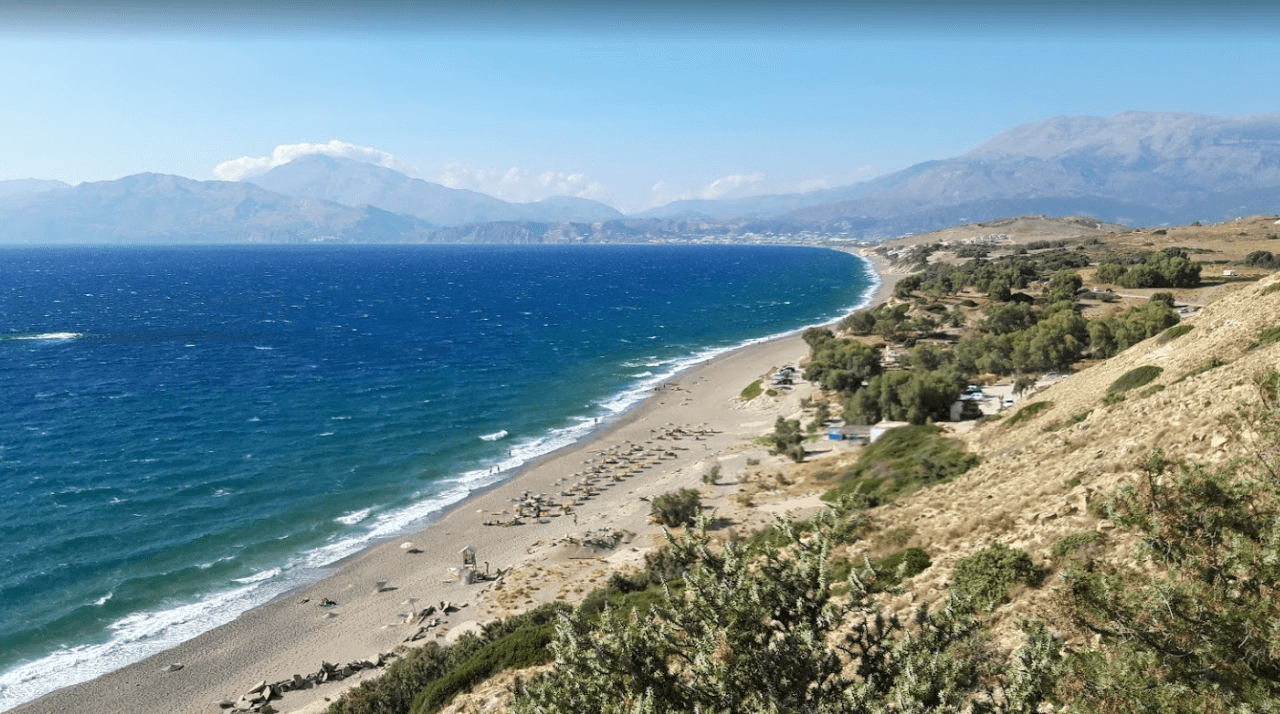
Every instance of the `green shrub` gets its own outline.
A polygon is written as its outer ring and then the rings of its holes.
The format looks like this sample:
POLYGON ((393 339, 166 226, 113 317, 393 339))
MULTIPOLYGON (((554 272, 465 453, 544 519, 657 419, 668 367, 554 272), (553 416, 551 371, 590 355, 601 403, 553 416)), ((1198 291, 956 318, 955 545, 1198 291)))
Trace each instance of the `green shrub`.
POLYGON ((1021 582, 1033 587, 1038 586, 1043 578, 1043 571, 1034 564, 1030 555, 1023 551, 995 543, 974 555, 958 560, 953 570, 951 587, 952 592, 968 600, 974 607, 990 612, 1007 600, 1009 588, 1016 582, 1021 582))
POLYGON ((467 634, 450 647, 434 642, 410 650, 401 658, 393 662, 380 677, 362 683, 344 694, 328 708, 328 714, 385 714, 389 712, 431 712, 501 669, 526 667, 550 661, 550 653, 547 647, 554 634, 553 622, 560 614, 573 610, 565 603, 549 603, 524 614, 484 625, 482 638, 467 634))
POLYGON ((652 500, 650 517, 657 522, 665 526, 674 527, 692 525, 701 510, 701 502, 700 495, 696 490, 682 488, 677 491, 669 492, 659 495, 652 500))
POLYGON ((1104 406, 1111 406, 1126 401, 1126 398, 1124 394, 1116 392, 1108 392, 1104 398, 1103 401, 1104 406))
POLYGON ((1089 410, 1074 416, 1062 423, 1055 423, 1045 427, 1045 431, 1055 431, 1075 425, 1082 422, 1092 414, 1092 410, 1089 410))
POLYGON ((1176 325, 1165 330, 1160 339, 1160 344, 1182 336, 1193 330, 1195 325, 1185 324, 1176 325))
POLYGON ((917 546, 898 551, 876 561, 873 565, 877 575, 877 589, 900 584, 904 580, 915 576, 922 572, 932 564, 927 552, 917 546))
POLYGON ((1046 401, 1041 401, 1028 404, 1022 408, 1005 422, 1006 426, 1011 427, 1029 421, 1040 413, 1052 407, 1053 403, 1046 401))
POLYGON ((1275 292, 1280 291, 1280 282, 1276 282, 1268 286, 1262 291, 1262 295, 1268 295, 1275 292))
POLYGON ((715 485, 718 481, 721 474, 721 465, 717 463, 710 469, 702 475, 701 479, 704 484, 711 485, 715 485))
POLYGON ((1280 341, 1280 326, 1263 329, 1259 334, 1258 340, 1251 344, 1248 349, 1252 350, 1260 347, 1264 347, 1280 341))
POLYGON ((838 485, 823 494, 822 499, 831 503, 839 503, 846 498, 857 498, 864 507, 888 502, 901 495, 922 487, 945 481, 964 473, 980 461, 976 455, 966 453, 956 442, 943 436, 936 424, 893 428, 864 449, 857 462, 846 471, 838 485))
POLYGON ((1139 393, 1139 398, 1146 398, 1165 390, 1165 385, 1161 384, 1155 384, 1145 389, 1139 393))
POLYGON ((1273 370, 1255 378, 1260 402, 1240 405, 1232 418, 1221 421, 1229 436, 1252 444, 1246 456, 1215 465, 1171 460, 1160 450, 1153 450, 1142 465, 1142 477, 1122 484, 1108 497, 1108 518, 1135 541, 1129 562, 1118 561, 1095 569, 1068 568, 1059 574, 1067 614, 1081 631, 1099 634, 1096 646, 1072 656, 1071 669, 1061 691, 1076 701, 1063 702, 1074 712, 1264 712, 1280 700, 1280 662, 1273 633, 1280 618, 1280 602, 1274 595, 1280 585, 1280 571, 1275 566, 1274 544, 1280 540, 1280 482, 1275 478, 1280 464, 1280 374, 1273 370))
POLYGON ((741 391, 740 396, 744 401, 749 401, 759 396, 763 393, 762 380, 755 380, 741 391))
POLYGON ((1210 359, 1203 365, 1187 372, 1173 383, 1176 384, 1188 379, 1223 365, 1226 362, 1215 356, 1210 359))
POLYGON ((555 636, 555 626, 549 621, 539 625, 527 625, 501 638, 486 644, 447 673, 432 682, 416 695, 409 710, 410 714, 433 714, 448 704, 459 694, 469 691, 495 674, 506 669, 522 669, 548 662, 553 658, 549 646, 555 636))
POLYGON ((1051 547, 1051 555, 1055 561, 1059 561, 1086 548, 1103 542, 1106 538, 1102 533, 1095 531, 1085 531, 1064 536, 1058 539, 1051 547))
POLYGON ((1164 371, 1161 367, 1150 365, 1145 365, 1127 372, 1115 381, 1107 390, 1111 393, 1121 393, 1148 384, 1158 377, 1164 371))
POLYGON ((788 420, 780 416, 776 419, 774 431, 765 437, 767 444, 771 446, 771 453, 785 455, 798 463, 804 461, 805 451, 802 445, 806 435, 801 429, 799 421, 795 419, 788 420))

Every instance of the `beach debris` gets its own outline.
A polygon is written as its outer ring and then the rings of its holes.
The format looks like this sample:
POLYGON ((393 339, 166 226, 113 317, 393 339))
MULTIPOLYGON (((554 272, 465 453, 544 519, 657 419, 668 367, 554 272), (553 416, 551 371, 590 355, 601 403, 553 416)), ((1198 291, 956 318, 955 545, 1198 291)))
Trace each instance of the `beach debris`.
POLYGON ((322 662, 318 671, 304 676, 295 673, 291 678, 273 682, 262 681, 234 702, 229 699, 220 700, 216 705, 222 710, 231 710, 231 714, 271 714, 279 711, 269 702, 283 698, 286 692, 310 689, 330 681, 337 681, 354 675, 364 670, 382 668, 398 655, 393 653, 380 653, 371 659, 358 660, 339 665, 327 662, 322 662))
POLYGON ((410 554, 419 554, 424 551, 419 550, 413 542, 407 541, 398 546, 403 550, 410 554))
POLYGON ((387 587, 388 581, 382 580, 384 581, 375 581, 375 585, 374 592, 379 593, 387 591, 388 589, 387 587))
POLYGON ((182 663, 173 663, 161 668, 161 672, 173 672, 181 670, 185 667, 182 663))
POLYGON ((328 598, 323 598, 317 607, 327 608, 334 607, 338 605, 338 603, 328 598))

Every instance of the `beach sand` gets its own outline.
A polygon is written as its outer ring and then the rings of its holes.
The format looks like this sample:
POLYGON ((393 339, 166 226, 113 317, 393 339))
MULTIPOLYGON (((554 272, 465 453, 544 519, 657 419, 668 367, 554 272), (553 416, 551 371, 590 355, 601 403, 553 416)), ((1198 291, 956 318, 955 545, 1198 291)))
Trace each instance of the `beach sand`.
MULTIPOLYGON (((342 562, 331 576, 246 613, 234 621, 133 665, 52 693, 11 710, 24 714, 49 712, 202 714, 221 711, 220 700, 235 701, 264 681, 275 682, 318 672, 324 662, 342 665, 434 640, 446 641, 487 621, 558 599, 575 602, 603 583, 614 569, 641 564, 644 553, 662 543, 661 528, 649 522, 650 498, 678 488, 697 488, 725 522, 743 533, 772 520, 779 508, 750 508, 733 499, 747 470, 769 469, 774 458, 752 440, 771 431, 777 416, 797 417, 810 385, 801 381, 785 393, 742 402, 741 389, 783 365, 798 365, 808 348, 797 334, 743 348, 686 371, 597 436, 544 457, 504 483, 469 498, 418 533, 375 546, 342 562), (517 503, 542 494, 559 505, 572 499, 563 495, 607 450, 632 450, 650 464, 617 481, 605 475, 595 485, 599 492, 562 514, 560 507, 512 526, 483 525, 486 521, 510 520, 517 503), (406 616, 444 601, 460 606, 456 612, 428 616, 442 621, 416 642, 406 643, 423 625, 405 623, 406 616), (502 579, 466 584, 454 576, 466 545, 474 547, 478 573, 504 571, 502 579), (599 551, 572 542, 591 534, 622 534, 618 547, 599 551), (700 476, 718 463, 723 473, 717 485, 703 484, 700 476), (668 436, 679 426, 679 440, 668 436), (338 604, 321 608, 325 598, 338 604), (182 669, 162 671, 175 662, 182 669)), ((382 669, 367 669, 342 680, 291 692, 270 703, 281 712, 321 712, 348 687, 378 675, 382 669)), ((882 282, 873 304, 884 301, 900 276, 877 260, 882 282)), ((816 500, 799 504, 817 508, 816 500)))

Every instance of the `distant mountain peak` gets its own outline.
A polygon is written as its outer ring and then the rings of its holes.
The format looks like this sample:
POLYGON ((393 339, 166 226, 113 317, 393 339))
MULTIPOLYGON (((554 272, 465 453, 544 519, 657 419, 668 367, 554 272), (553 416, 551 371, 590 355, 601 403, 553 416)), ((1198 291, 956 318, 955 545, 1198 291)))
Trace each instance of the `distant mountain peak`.
POLYGON ((408 176, 395 170, 351 159, 312 153, 290 161, 248 181, 264 188, 287 195, 325 200, 353 207, 372 206, 386 211, 414 216, 437 225, 451 226, 498 221, 594 222, 622 218, 622 213, 604 204, 586 198, 555 197, 532 203, 516 204, 474 191, 452 188, 408 176))

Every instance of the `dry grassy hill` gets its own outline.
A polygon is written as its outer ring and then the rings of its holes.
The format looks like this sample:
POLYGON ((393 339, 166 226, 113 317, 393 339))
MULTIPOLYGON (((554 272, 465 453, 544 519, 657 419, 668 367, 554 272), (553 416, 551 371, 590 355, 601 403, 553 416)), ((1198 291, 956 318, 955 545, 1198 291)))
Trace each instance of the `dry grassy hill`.
MULTIPOLYGON (((1113 358, 1094 365, 1024 400, 1021 409, 1046 404, 1035 416, 1013 425, 1013 417, 984 424, 961 436, 970 450, 983 457, 980 465, 953 482, 916 493, 871 512, 881 532, 905 526, 913 531, 908 544, 926 548, 935 564, 911 582, 910 591, 892 603, 904 609, 917 599, 939 600, 945 592, 953 563, 995 541, 1028 551, 1041 564, 1049 565, 1051 545, 1064 536, 1090 530, 1115 534, 1112 525, 1100 517, 1097 506, 1121 481, 1137 479, 1142 461, 1157 446, 1174 456, 1204 463, 1219 463, 1242 452, 1243 446, 1221 421, 1241 403, 1254 397, 1252 378, 1265 370, 1280 368, 1280 342, 1250 350, 1262 331, 1280 325, 1280 276, 1271 276, 1257 283, 1236 285, 1183 324, 1193 329, 1173 340, 1161 335, 1139 344, 1113 358), (1108 388, 1132 369, 1150 365, 1163 370, 1149 385, 1126 391, 1124 401, 1107 405, 1108 388), (1196 374, 1215 359, 1224 364, 1196 374)), ((1014 613, 1035 614, 1057 622, 1051 577, 1043 588, 1015 593, 1011 602, 998 608, 995 622, 1011 635, 1014 613)), ((1125 538, 1109 538, 1104 558, 1125 559, 1125 538)))

